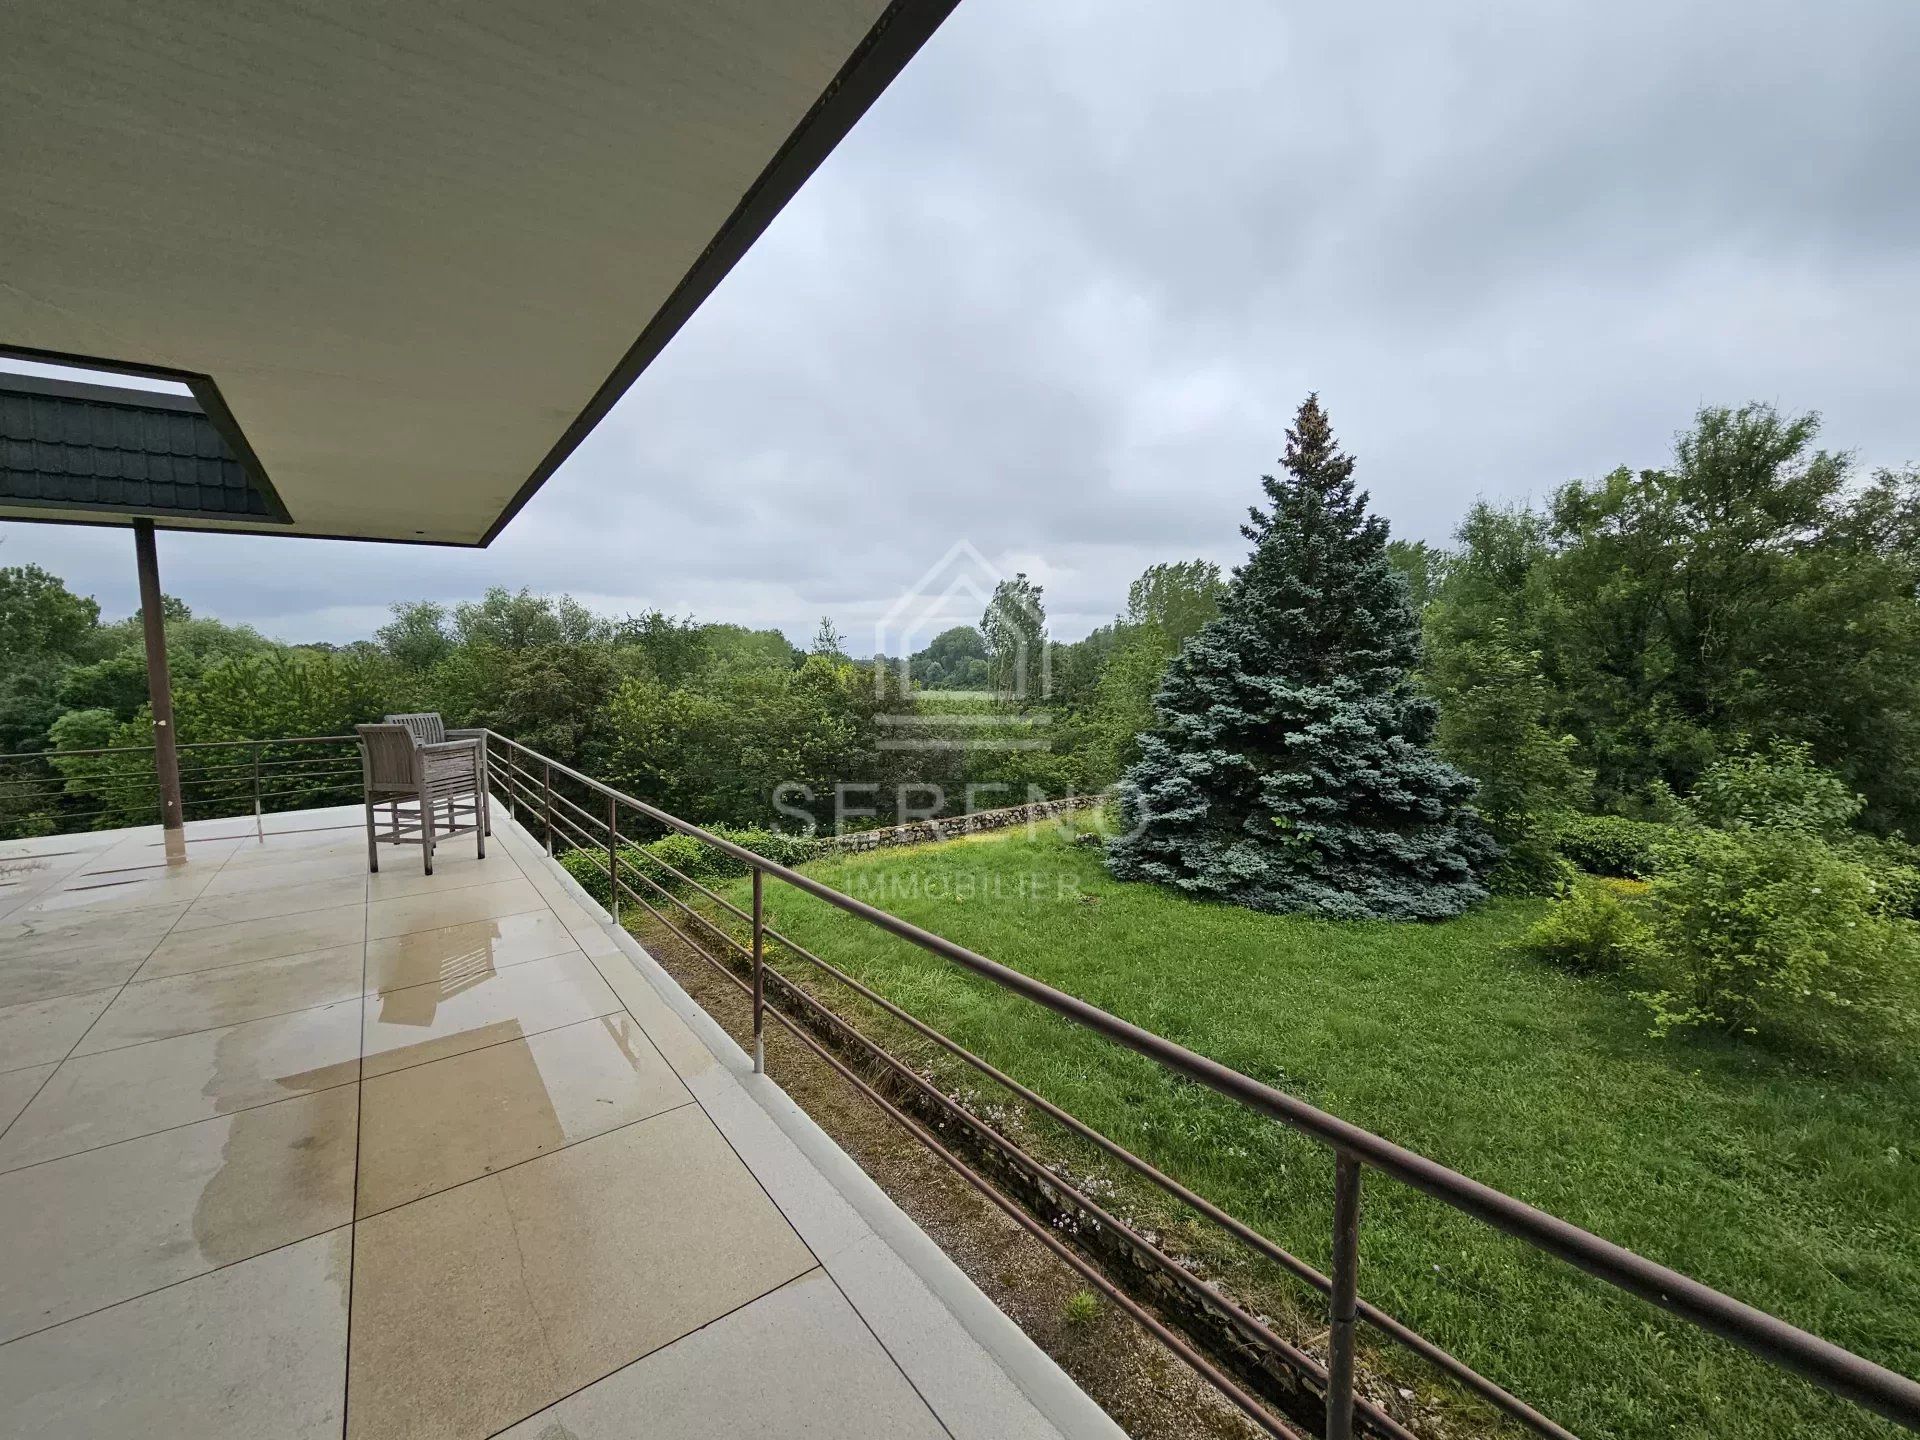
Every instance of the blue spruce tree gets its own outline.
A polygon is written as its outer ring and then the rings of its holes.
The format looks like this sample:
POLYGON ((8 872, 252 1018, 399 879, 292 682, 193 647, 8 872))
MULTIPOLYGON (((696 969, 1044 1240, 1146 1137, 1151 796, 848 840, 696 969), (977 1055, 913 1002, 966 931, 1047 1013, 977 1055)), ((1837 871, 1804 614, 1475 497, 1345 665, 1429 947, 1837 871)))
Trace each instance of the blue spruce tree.
POLYGON ((1108 867, 1118 878, 1156 881, 1259 910, 1345 918, 1440 919, 1456 915, 1486 895, 1483 879, 1497 851, 1471 804, 1474 782, 1430 751, 1437 712, 1410 678, 1419 656, 1419 628, 1401 579, 1386 559, 1387 526, 1352 483, 1353 459, 1340 452, 1316 395, 1307 397, 1287 434, 1283 478, 1262 477, 1270 509, 1253 509, 1243 532, 1255 548, 1235 573, 1220 612, 1171 661, 1155 700, 1155 722, 1119 789, 1128 831, 1108 845, 1108 867))

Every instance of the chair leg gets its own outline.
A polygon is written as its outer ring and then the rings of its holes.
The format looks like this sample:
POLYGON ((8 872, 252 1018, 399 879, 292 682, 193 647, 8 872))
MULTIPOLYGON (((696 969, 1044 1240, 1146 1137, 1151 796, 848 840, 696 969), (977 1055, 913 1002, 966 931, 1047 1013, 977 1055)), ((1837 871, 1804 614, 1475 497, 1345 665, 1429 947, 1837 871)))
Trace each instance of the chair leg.
POLYGON ((430 877, 433 873, 433 865, 436 829, 433 803, 423 788, 420 794, 420 805, 424 862, 424 873, 430 877))
POLYGON ((365 797, 365 812, 368 852, 369 868, 371 873, 378 873, 378 862, 375 811, 375 802, 370 794, 365 797))
POLYGON ((477 792, 474 801, 474 817, 478 859, 486 859, 486 844, 487 826, 486 822, 484 792, 477 792))

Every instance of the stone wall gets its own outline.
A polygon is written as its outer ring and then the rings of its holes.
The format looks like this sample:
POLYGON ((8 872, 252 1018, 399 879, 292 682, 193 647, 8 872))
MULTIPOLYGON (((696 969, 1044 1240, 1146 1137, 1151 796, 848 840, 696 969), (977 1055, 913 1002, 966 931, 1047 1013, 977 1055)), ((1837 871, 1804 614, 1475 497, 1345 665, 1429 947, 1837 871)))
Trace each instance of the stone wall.
POLYGON ((820 837, 816 842, 822 855, 866 851, 946 840, 969 834, 1013 827, 1101 804, 1102 797, 1095 795, 1068 797, 943 818, 919 821, 894 827, 854 832, 835 837, 820 837))

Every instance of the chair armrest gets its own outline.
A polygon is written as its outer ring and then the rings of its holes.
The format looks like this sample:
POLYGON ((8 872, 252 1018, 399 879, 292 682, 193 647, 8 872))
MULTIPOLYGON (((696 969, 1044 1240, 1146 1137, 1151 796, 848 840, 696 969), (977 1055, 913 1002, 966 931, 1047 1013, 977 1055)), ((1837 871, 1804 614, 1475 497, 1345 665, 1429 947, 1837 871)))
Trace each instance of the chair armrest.
POLYGON ((449 742, 459 740, 476 740, 484 742, 485 738, 485 730, 481 728, 461 728, 446 730, 449 742))
POLYGON ((417 749, 425 755, 438 755, 464 751, 478 751, 484 742, 478 738, 451 740, 418 745, 417 749))

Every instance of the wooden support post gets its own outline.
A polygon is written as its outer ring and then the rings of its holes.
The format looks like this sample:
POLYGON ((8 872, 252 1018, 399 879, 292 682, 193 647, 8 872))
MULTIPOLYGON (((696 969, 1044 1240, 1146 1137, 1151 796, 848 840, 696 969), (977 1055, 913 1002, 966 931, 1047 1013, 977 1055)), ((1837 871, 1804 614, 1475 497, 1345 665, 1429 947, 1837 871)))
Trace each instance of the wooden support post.
POLYGON ((168 857, 172 862, 177 848, 184 859, 184 848, 178 845, 184 822, 161 589, 158 575, 154 525, 151 519, 137 518, 133 521, 139 590, 145 642, 147 674, 153 725, 154 760, 161 801, 161 822, 169 840, 168 857))

